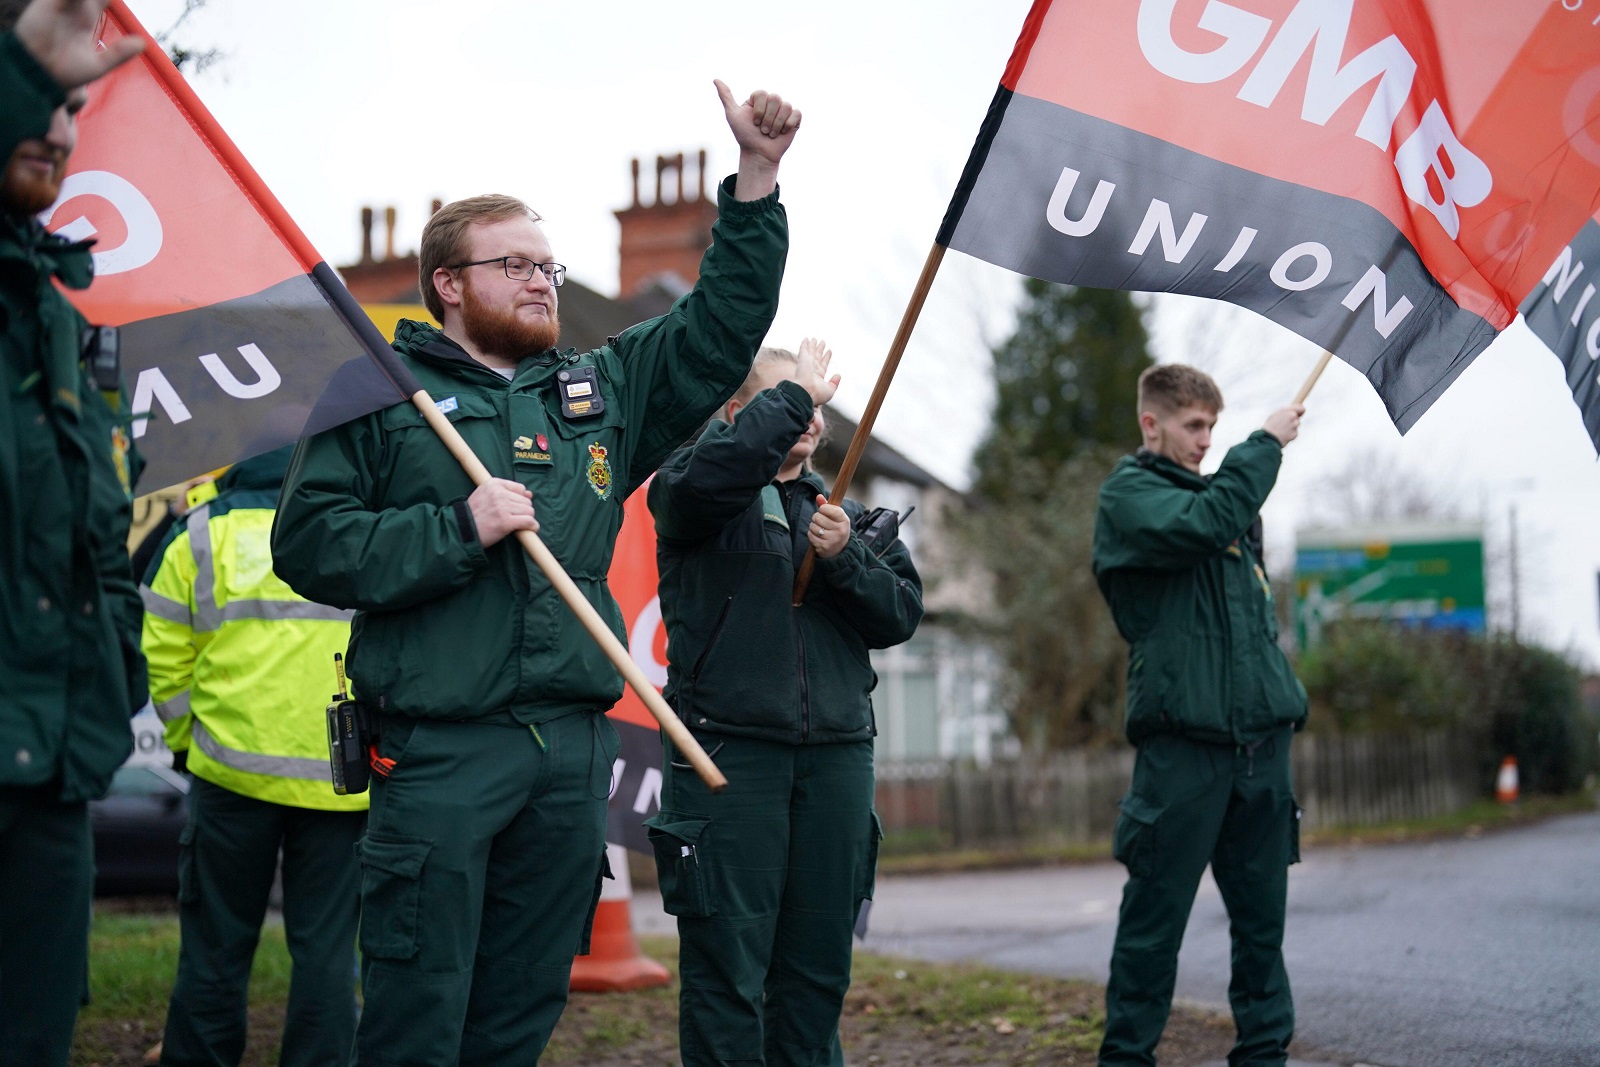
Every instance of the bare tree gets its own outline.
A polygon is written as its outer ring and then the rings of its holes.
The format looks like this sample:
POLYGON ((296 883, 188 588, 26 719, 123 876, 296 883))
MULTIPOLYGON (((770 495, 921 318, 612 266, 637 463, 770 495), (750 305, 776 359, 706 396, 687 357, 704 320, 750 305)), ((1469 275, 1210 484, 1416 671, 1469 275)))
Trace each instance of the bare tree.
POLYGON ((187 76, 199 75, 226 58, 226 54, 217 48, 192 48, 177 42, 175 36, 192 14, 206 6, 209 0, 184 0, 184 7, 170 26, 165 30, 154 34, 155 39, 166 51, 173 64, 187 76))

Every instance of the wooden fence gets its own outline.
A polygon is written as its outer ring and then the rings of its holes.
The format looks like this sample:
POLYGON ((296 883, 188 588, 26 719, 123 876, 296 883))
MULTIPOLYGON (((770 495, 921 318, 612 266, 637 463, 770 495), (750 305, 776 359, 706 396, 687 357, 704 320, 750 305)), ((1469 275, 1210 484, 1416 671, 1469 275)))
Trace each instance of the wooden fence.
MULTIPOLYGON (((966 848, 1039 843, 1087 843, 1109 839, 1117 817, 1117 804, 1131 779, 1134 751, 1122 747, 1000 762, 982 768, 959 762, 879 765, 876 804, 886 832, 918 844, 966 848)), ((1296 797, 1305 811, 1303 826, 1364 825, 1449 814, 1473 801, 1479 790, 1471 740, 1459 734, 1437 732, 1399 735, 1299 735, 1292 749, 1296 797)))

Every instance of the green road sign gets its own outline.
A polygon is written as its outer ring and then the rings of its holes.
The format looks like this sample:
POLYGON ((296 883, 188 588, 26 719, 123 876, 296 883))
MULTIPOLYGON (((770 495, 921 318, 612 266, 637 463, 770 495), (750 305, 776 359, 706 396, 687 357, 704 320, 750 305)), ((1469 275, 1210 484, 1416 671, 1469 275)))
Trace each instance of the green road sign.
POLYGON ((1307 529, 1298 532, 1294 589, 1296 633, 1303 648, 1318 643, 1323 626, 1342 619, 1384 619, 1430 627, 1456 628, 1482 634, 1486 626, 1482 527, 1432 524, 1395 524, 1379 526, 1307 529))

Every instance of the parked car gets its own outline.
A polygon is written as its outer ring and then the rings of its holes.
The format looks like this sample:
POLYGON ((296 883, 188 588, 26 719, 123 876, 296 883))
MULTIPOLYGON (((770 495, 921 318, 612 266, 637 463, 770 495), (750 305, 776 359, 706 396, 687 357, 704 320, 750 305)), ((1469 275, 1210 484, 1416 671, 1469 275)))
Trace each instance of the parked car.
POLYGON ((134 718, 135 750, 127 763, 116 772, 107 797, 89 804, 94 841, 96 870, 95 891, 97 896, 152 893, 177 894, 179 839, 188 817, 189 778, 170 769, 171 754, 162 742, 160 724, 152 710, 147 709, 134 718))

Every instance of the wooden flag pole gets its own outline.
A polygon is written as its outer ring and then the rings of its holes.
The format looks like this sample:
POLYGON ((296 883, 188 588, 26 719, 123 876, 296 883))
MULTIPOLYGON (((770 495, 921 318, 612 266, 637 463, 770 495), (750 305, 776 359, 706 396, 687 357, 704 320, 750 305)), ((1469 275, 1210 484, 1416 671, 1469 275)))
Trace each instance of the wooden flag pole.
POLYGON ((1305 403, 1307 398, 1333 357, 1330 351, 1324 350, 1319 360, 1291 402, 1291 406, 1297 406, 1305 403))
MULTIPOLYGON (((945 252, 945 246, 935 243, 929 253, 866 408, 855 431, 833 487, 830 502, 836 505, 843 501, 870 436, 871 430, 923 306, 945 252)), ((809 549, 797 574, 792 596, 792 606, 798 607, 803 601, 815 564, 815 547, 809 549)))
MULTIPOLYGON (((515 536, 578 619, 657 720, 662 731, 689 762, 712 792, 720 792, 728 782, 703 749, 649 681, 624 647, 536 533, 522 529, 515 536)), ((440 412, 426 390, 418 389, 410 399, 476 485, 481 485, 491 480, 490 473, 449 421, 440 412)))

